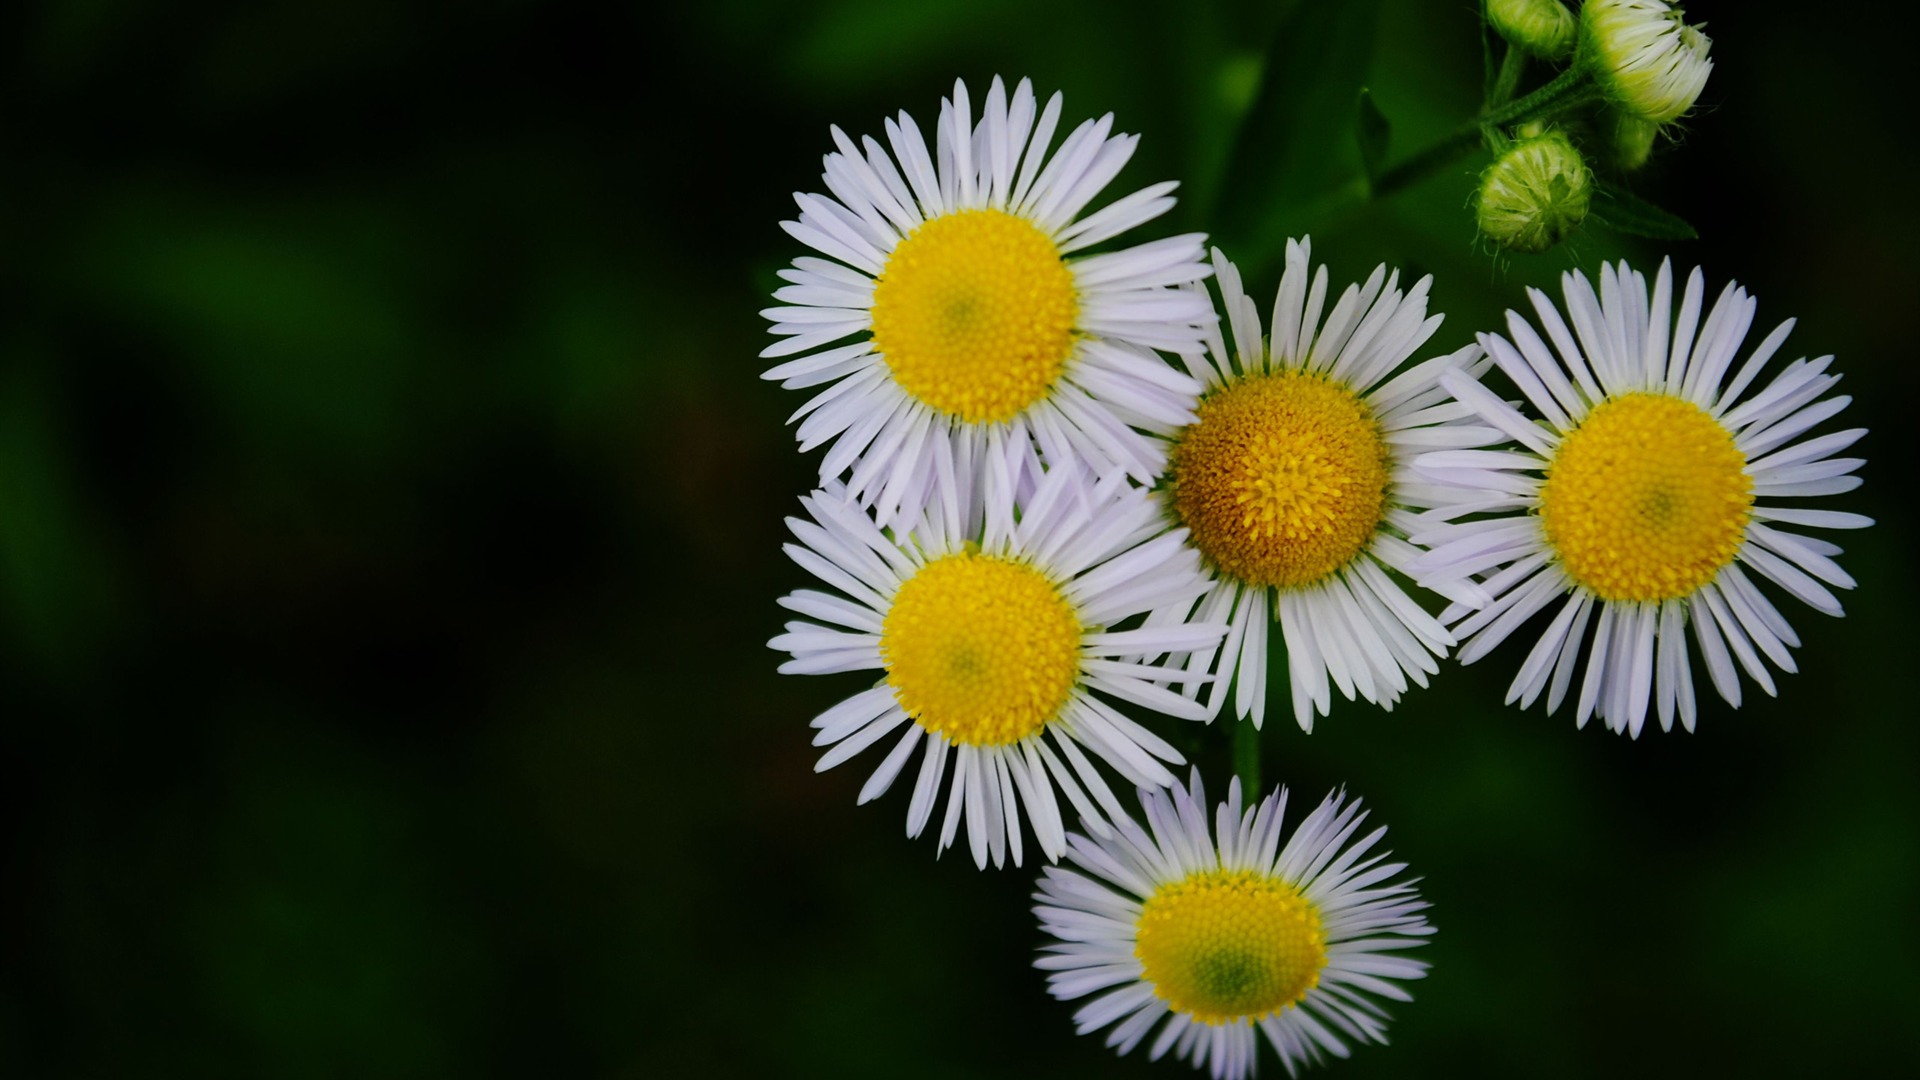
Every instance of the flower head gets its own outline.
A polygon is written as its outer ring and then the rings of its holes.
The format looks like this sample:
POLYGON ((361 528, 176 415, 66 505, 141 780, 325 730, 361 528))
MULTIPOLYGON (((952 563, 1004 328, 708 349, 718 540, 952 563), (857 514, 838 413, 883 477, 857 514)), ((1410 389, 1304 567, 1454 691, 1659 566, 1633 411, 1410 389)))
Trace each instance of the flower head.
POLYGON ((1841 549, 1788 527, 1859 528, 1872 523, 1860 515, 1780 503, 1852 490, 1861 459, 1834 456, 1866 433, 1858 428, 1804 439, 1805 432, 1841 411, 1851 399, 1825 396, 1840 377, 1826 373, 1832 357, 1794 361, 1748 395, 1793 325, 1789 319, 1732 368, 1757 306, 1745 291, 1730 284, 1701 322, 1705 284, 1695 269, 1674 318, 1670 267, 1663 262, 1652 286, 1624 263, 1603 267, 1598 295, 1585 275, 1562 278, 1570 328, 1544 293, 1528 291, 1552 349, 1518 312, 1507 313, 1509 335, 1482 334, 1481 341, 1545 423, 1537 423, 1470 380, 1448 376, 1444 385, 1518 448, 1450 450, 1422 455, 1414 467, 1432 481, 1459 488, 1465 500, 1428 514, 1413 538, 1432 547, 1414 568, 1419 580, 1454 584, 1477 577, 1493 601, 1474 611, 1458 606, 1443 615, 1463 642, 1458 658, 1472 663, 1549 605, 1565 600, 1523 663, 1507 697, 1527 708, 1545 692, 1550 712, 1567 696, 1584 653, 1586 670, 1578 688, 1577 724, 1598 714, 1612 730, 1639 735, 1652 703, 1665 730, 1676 715, 1692 731, 1696 714, 1686 635, 1689 626, 1716 690, 1735 707, 1741 702, 1740 670, 1773 694, 1767 662, 1790 673, 1799 639, 1755 579, 1763 578, 1825 614, 1842 614, 1831 588, 1855 584, 1832 558, 1841 549))
POLYGON ((831 195, 796 194, 800 217, 782 227, 821 255, 796 258, 766 315, 779 338, 761 356, 790 358, 763 374, 790 388, 827 386, 795 414, 802 450, 831 443, 819 469, 823 482, 844 476, 849 495, 875 510, 880 525, 917 515, 933 496, 935 443, 1026 483, 1042 465, 1081 460, 1100 474, 1122 470, 1145 484, 1159 471, 1158 445, 1144 432, 1167 432, 1186 421, 1190 383, 1153 351, 1194 348, 1211 309, 1191 294, 1171 287, 1203 278, 1200 235, 1180 236, 1096 255, 1084 253, 1173 207, 1173 182, 1154 184, 1090 214, 1083 213, 1133 154, 1138 137, 1112 133, 1112 116, 1080 124, 1048 155, 1061 112, 1060 94, 1039 110, 1030 84, 1023 80, 1010 96, 995 78, 976 123, 964 83, 943 104, 931 148, 906 112, 885 124, 891 152, 870 136, 857 145, 836 126, 822 181, 831 195))
POLYGON ((1482 233, 1503 249, 1534 255, 1550 250, 1574 230, 1586 217, 1592 192, 1590 174, 1580 154, 1562 133, 1552 131, 1511 143, 1483 174, 1476 198, 1477 222, 1482 233))
MULTIPOLYGON (((1206 584, 1181 532, 1163 533, 1150 497, 1117 475, 1095 485, 1080 468, 1055 467, 1022 497, 992 479, 978 498, 961 485, 941 484, 933 504, 908 528, 884 531, 835 484, 802 500, 809 517, 788 519, 799 543, 786 546, 792 559, 834 588, 834 594, 804 589, 782 599, 782 605, 814 621, 793 621, 768 644, 791 655, 781 672, 809 674, 857 670, 883 670, 885 678, 815 718, 815 745, 832 747, 815 766, 823 772, 896 732, 900 735, 859 795, 862 804, 886 791, 917 747, 925 747, 908 814, 907 835, 916 837, 929 822, 950 760, 954 766, 938 848, 951 844, 963 819, 976 863, 1022 862, 1021 807, 1048 859, 1057 858, 1066 843, 1054 785, 1093 828, 1120 805, 1088 757, 1101 758, 1134 785, 1170 785, 1175 780, 1164 764, 1183 761, 1174 748, 1092 692, 1190 719, 1204 718, 1203 708, 1168 686, 1202 684, 1207 676, 1157 664, 1149 658, 1216 644, 1226 628, 1161 621, 1119 632, 1112 625, 1157 608, 1190 606, 1206 584)), ((972 466, 940 459, 942 476, 972 466)))
POLYGON ((1386 831, 1381 827, 1358 837, 1367 815, 1342 793, 1331 794, 1287 835, 1282 828, 1288 795, 1283 788, 1245 809, 1237 778, 1208 824, 1208 806, 1197 770, 1189 788, 1140 792, 1148 829, 1122 817, 1107 839, 1069 836, 1069 865, 1044 869, 1035 897, 1042 930, 1056 939, 1038 960, 1055 998, 1073 1000, 1099 993, 1074 1016, 1081 1034, 1113 1025, 1106 1041, 1124 1055, 1159 1028, 1149 1052, 1155 1059, 1172 1049, 1219 1080, 1238 1080, 1254 1072, 1258 1032, 1265 1035, 1291 1076, 1302 1065, 1350 1053, 1348 1042, 1383 1042, 1386 1016, 1373 998, 1411 999, 1398 983, 1424 976, 1427 964, 1396 953, 1421 944, 1433 930, 1422 913, 1428 906, 1407 881, 1393 881, 1406 867, 1373 850, 1386 831))
POLYGON ((1571 53, 1577 33, 1577 24, 1572 14, 1560 0, 1487 0, 1486 15, 1496 31, 1511 44, 1543 59, 1560 60, 1571 53))
MULTIPOLYGON (((1171 435, 1162 492, 1171 520, 1186 528, 1212 582, 1194 617, 1232 626, 1221 649, 1196 652, 1185 661, 1192 671, 1219 667, 1207 698, 1210 716, 1219 713, 1231 682, 1238 715, 1263 723, 1270 629, 1275 623, 1286 644, 1293 714, 1304 729, 1330 708, 1331 688, 1390 707, 1411 682, 1424 686, 1453 639, 1388 573, 1409 567, 1417 552, 1403 537, 1415 509, 1433 505, 1406 465, 1419 448, 1475 444, 1493 431, 1474 425, 1455 430, 1465 410, 1445 408, 1440 374, 1481 361, 1477 345, 1402 368, 1436 330, 1442 317, 1426 315, 1428 278, 1404 292, 1383 265, 1364 284, 1346 288, 1322 319, 1328 296, 1328 271, 1311 268, 1308 242, 1289 242, 1268 336, 1233 264, 1215 251, 1215 270, 1233 350, 1218 331, 1209 334, 1207 354, 1187 358, 1204 388, 1193 403, 1196 420, 1171 435)), ((1472 601, 1479 591, 1468 585, 1449 598, 1472 601)))
POLYGON ((1639 169, 1650 158, 1661 129, 1660 125, 1617 110, 1608 110, 1611 115, 1607 119, 1611 131, 1612 159, 1619 168, 1627 170, 1639 169))
POLYGON ((1581 49, 1590 69, 1617 108, 1659 125, 1677 120, 1695 104, 1714 65, 1708 57, 1711 41, 1699 28, 1684 22, 1683 11, 1662 0, 1586 0, 1581 9, 1581 49))

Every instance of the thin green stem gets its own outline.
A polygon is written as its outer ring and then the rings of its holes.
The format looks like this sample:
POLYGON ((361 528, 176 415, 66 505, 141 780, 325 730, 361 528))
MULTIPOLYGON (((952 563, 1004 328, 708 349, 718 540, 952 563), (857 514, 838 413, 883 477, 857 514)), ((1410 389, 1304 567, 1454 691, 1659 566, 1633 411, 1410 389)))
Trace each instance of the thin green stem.
POLYGON ((1499 107, 1512 99, 1526 67, 1527 57, 1524 51, 1509 44, 1506 49, 1494 82, 1489 91, 1484 111, 1499 107))
POLYGON ((1233 750, 1234 770, 1242 785, 1243 796, 1248 799, 1257 799, 1261 788, 1260 732, 1249 719, 1241 718, 1234 725, 1233 750))
POLYGON ((1555 79, 1519 99, 1491 106, 1480 115, 1383 173, 1371 185, 1374 198, 1385 197, 1413 185, 1484 146, 1499 145, 1499 128, 1531 119, 1551 116, 1599 99, 1601 91, 1584 66, 1577 63, 1555 79))
POLYGON ((1533 119, 1548 117, 1580 106, 1599 98, 1600 91, 1585 65, 1576 63, 1554 79, 1519 99, 1496 105, 1483 112, 1478 122, 1490 126, 1505 126, 1533 119))
POLYGON ((1495 35, 1491 28, 1483 3, 1480 25, 1483 65, 1483 99, 1491 101, 1496 77, 1493 59, 1493 42, 1495 35))
POLYGON ((1481 147, 1484 141, 1484 133, 1478 120, 1464 125, 1400 163, 1382 172, 1371 187, 1374 198, 1385 197, 1415 184, 1481 147))

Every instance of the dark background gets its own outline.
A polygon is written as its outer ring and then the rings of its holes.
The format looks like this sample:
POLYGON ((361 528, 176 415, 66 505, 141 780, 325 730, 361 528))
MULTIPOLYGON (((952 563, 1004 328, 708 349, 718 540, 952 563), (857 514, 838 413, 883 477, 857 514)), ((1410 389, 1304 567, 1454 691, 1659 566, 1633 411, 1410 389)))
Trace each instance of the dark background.
MULTIPOLYGON (((803 250, 777 229, 795 190, 815 190, 829 122, 861 135, 902 107, 928 125, 954 76, 1029 75, 1076 120, 1112 109, 1143 146, 1110 196, 1168 177, 1188 181, 1180 211, 1140 235, 1225 230, 1270 296, 1264 251, 1303 226, 1342 282, 1382 261, 1433 274, 1447 350, 1563 269, 1626 253, 1650 271, 1660 253, 1756 292, 1761 326, 1798 316, 1785 356, 1838 354, 1869 484, 1823 504, 1875 515, 1876 529, 1838 536, 1860 585, 1841 621, 1794 606, 1801 671, 1737 712, 1704 696, 1700 733, 1623 737, 1497 706, 1526 645, 1443 676, 1391 714, 1344 703, 1308 738, 1281 718, 1267 729, 1267 774, 1312 798, 1341 782, 1369 801, 1434 904, 1433 974, 1396 1013, 1392 1048, 1365 1048, 1326 1075, 1662 1075, 1912 1070, 1920 866, 1910 553, 1916 210, 1909 43, 1854 7, 1701 3, 1718 63, 1701 110, 1638 187, 1700 226, 1700 242, 1633 246, 1590 230, 1548 256, 1499 262, 1475 245, 1467 196, 1483 156, 1358 214, 1303 210, 1289 179, 1344 167, 1340 154, 1226 169, 1227 146, 1288 3, 715 1, 668 10, 524 2, 419 5, 86 0, 10 6, 0 20, 0 657, 6 844, 0 865, 0 1075, 17 1076, 1182 1077, 1185 1065, 1116 1059, 1043 992, 1027 898, 1034 869, 985 873, 901 835, 906 792, 853 807, 873 755, 816 777, 805 721, 862 680, 775 676, 776 596, 809 580, 779 555, 782 521, 813 476, 782 420, 803 398, 758 380, 773 271, 803 250)), ((1405 155, 1476 108, 1481 64, 1472 2, 1387 1, 1367 77, 1405 155)), ((1347 131, 1352 101, 1314 102, 1343 45, 1281 42, 1294 131, 1347 131)), ((1226 776, 1218 732, 1187 732, 1217 788, 1226 776)))

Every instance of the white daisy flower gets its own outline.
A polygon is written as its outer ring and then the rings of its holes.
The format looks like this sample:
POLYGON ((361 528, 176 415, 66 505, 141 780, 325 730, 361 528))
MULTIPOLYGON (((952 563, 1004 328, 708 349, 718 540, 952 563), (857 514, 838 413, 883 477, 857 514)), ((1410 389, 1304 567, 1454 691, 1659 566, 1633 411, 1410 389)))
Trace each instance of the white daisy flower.
POLYGON ((1525 661, 1506 698, 1527 708, 1545 691, 1549 713, 1566 697, 1584 651, 1587 669, 1578 691, 1577 724, 1597 713, 1612 730, 1639 735, 1653 699, 1663 729, 1670 730, 1675 712, 1690 731, 1697 716, 1685 634, 1689 623, 1715 689, 1735 707, 1741 702, 1740 668, 1771 695, 1776 691, 1765 661, 1791 673, 1799 639, 1748 571, 1829 615, 1843 614, 1830 586, 1849 589, 1855 583, 1832 559, 1841 549, 1786 527, 1859 528, 1873 523, 1862 515, 1780 505, 1779 500, 1839 494, 1859 486, 1859 458, 1834 457, 1866 432, 1859 428, 1803 439, 1805 432, 1843 410, 1850 398, 1825 396, 1840 376, 1827 374, 1832 356, 1790 362, 1759 392, 1746 394, 1794 326, 1790 319, 1765 337, 1727 381, 1726 376, 1755 316, 1756 302, 1730 282, 1701 324, 1704 290, 1701 271, 1691 273, 1676 320, 1671 317, 1671 267, 1663 261, 1649 295, 1645 278, 1624 264, 1602 267, 1599 294, 1583 274, 1562 277, 1571 331, 1545 293, 1528 291, 1552 350, 1521 314, 1507 312, 1509 338, 1483 333, 1479 339, 1545 422, 1535 422, 1471 380, 1449 375, 1443 384, 1519 447, 1427 453, 1414 464, 1423 475, 1461 490, 1464 502, 1429 514, 1412 539, 1432 548, 1415 570, 1422 583, 1457 584, 1480 574, 1493 601, 1476 612, 1444 612, 1461 641, 1460 662, 1475 662, 1546 606, 1567 599, 1525 661))
POLYGON ((801 589, 780 604, 819 622, 794 621, 768 644, 791 654, 783 674, 884 669, 885 679, 814 718, 815 746, 833 746, 815 765, 823 772, 898 730, 898 739, 859 794, 862 804, 886 791, 917 746, 926 746, 908 811, 907 834, 916 837, 928 823, 950 761, 954 764, 938 849, 949 847, 963 818, 975 863, 1022 860, 1021 806, 1049 860, 1064 850, 1064 827, 1053 786, 1090 822, 1123 811, 1091 760, 1102 759, 1133 784, 1167 786, 1176 781, 1163 763, 1181 764, 1179 752, 1091 691, 1192 720, 1204 710, 1166 685, 1204 681, 1205 676, 1137 661, 1137 654, 1188 650, 1219 642, 1224 625, 1169 625, 1113 631, 1114 625, 1158 606, 1191 602, 1206 585, 1181 533, 1168 534, 1152 499, 1117 474, 1096 485, 1079 469, 1053 468, 1040 477, 1031 497, 1016 500, 994 482, 980 499, 950 481, 956 470, 941 446, 934 451, 941 476, 934 503, 904 534, 884 531, 836 485, 801 500, 811 519, 787 519, 799 542, 785 549, 794 560, 837 590, 837 594, 801 589))
POLYGON ((1112 115, 1081 124, 1048 156, 1063 101, 1056 93, 1036 117, 1035 96, 1025 79, 1009 97, 996 77, 976 124, 964 83, 943 104, 932 151, 907 114, 885 123, 891 154, 870 136, 858 147, 836 126, 823 180, 832 195, 796 194, 800 220, 782 223, 789 234, 828 258, 798 257, 774 297, 784 305, 763 312, 781 339, 761 356, 796 356, 764 374, 790 388, 828 385, 795 414, 802 451, 833 442, 819 469, 823 482, 847 474, 847 489, 884 524, 919 513, 935 480, 933 445, 946 442, 950 455, 997 461, 1019 481, 1047 464, 1082 459, 1099 474, 1121 470, 1148 484, 1161 468, 1158 445, 1140 431, 1165 433, 1187 422, 1193 383, 1152 351, 1193 349, 1212 310, 1199 297, 1171 287, 1203 278, 1202 234, 1183 235, 1098 255, 1077 255, 1172 208, 1175 182, 1158 183, 1080 216, 1133 154, 1139 137, 1112 133, 1112 115))
MULTIPOLYGON (((1303 729, 1329 710, 1332 687, 1390 708, 1411 681, 1423 686, 1454 639, 1388 572, 1408 570, 1418 551, 1404 539, 1414 511, 1452 494, 1418 481, 1405 466, 1424 449, 1483 445, 1497 431, 1461 421, 1472 414, 1439 387, 1440 375, 1457 369, 1469 380, 1487 365, 1476 345, 1399 370, 1443 321, 1426 313, 1429 277, 1404 294, 1383 265, 1362 286, 1348 286, 1321 324, 1329 277, 1323 265, 1309 276, 1310 243, 1289 241, 1269 339, 1264 337, 1253 301, 1242 292, 1239 271, 1216 250, 1213 264, 1234 346, 1231 355, 1219 331, 1210 332, 1207 355, 1186 358, 1205 387, 1194 403, 1198 419, 1171 436, 1161 494, 1173 522, 1187 528, 1212 580, 1193 617, 1231 625, 1222 647, 1188 656, 1192 671, 1219 667, 1207 699, 1209 720, 1220 712, 1231 680, 1237 714, 1261 725, 1265 711, 1269 625, 1277 622, 1286 647, 1293 713, 1303 729)), ((1451 599, 1473 603, 1483 597, 1470 582, 1440 588, 1451 599)))
POLYGON ((1421 944, 1433 931, 1422 912, 1428 908, 1409 881, 1392 882, 1406 864, 1384 862, 1389 853, 1369 854, 1387 830, 1379 827, 1354 840, 1366 817, 1358 802, 1333 792, 1283 842, 1284 788, 1243 811, 1238 778, 1215 813, 1215 833, 1209 831, 1205 798, 1197 770, 1190 789, 1139 792, 1151 835, 1130 819, 1117 819, 1113 836, 1097 841, 1071 834, 1066 867, 1045 867, 1035 897, 1042 930, 1058 939, 1035 964, 1046 971, 1052 996, 1069 1001, 1104 991, 1074 1015, 1080 1035, 1113 1025, 1105 1042, 1125 1055, 1160 1025, 1149 1052, 1155 1060, 1172 1049, 1219 1080, 1238 1080, 1255 1072, 1258 1029, 1276 1051, 1289 1074, 1328 1055, 1348 1057, 1348 1043, 1384 1043, 1387 1015, 1373 999, 1412 1000, 1397 982, 1424 977, 1428 964, 1394 953, 1421 944))
POLYGON ((1580 49, 1588 66, 1611 102, 1631 115, 1661 125, 1678 119, 1692 107, 1704 88, 1714 64, 1708 57, 1711 41, 1700 29, 1684 22, 1683 12, 1663 0, 1585 0, 1581 7, 1580 49))

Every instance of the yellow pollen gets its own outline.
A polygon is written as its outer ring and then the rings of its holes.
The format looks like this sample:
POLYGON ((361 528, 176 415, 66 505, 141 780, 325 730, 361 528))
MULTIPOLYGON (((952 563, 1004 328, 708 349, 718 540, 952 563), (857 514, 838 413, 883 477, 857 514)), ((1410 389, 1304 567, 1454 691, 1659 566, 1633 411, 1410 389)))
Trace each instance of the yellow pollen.
POLYGON ((1612 601, 1656 601, 1686 596, 1713 579, 1735 556, 1749 521, 1753 483, 1730 431, 1694 404, 1666 394, 1635 392, 1602 402, 1561 442, 1548 467, 1538 506, 1548 540, 1569 576, 1601 598, 1612 601))
POLYGON ((1042 398, 1062 373, 1073 344, 1078 305, 1073 276, 1052 240, 1029 221, 998 210, 967 210, 928 219, 903 238, 888 257, 876 282, 871 312, 873 341, 902 389, 932 408, 971 423, 1005 421, 1042 398))
POLYGON ((930 562, 902 584, 884 620, 880 648, 897 701, 928 732, 943 733, 954 743, 992 746, 1012 744, 1041 730, 1061 710, 1078 678, 1081 625, 1073 608, 1047 578, 1025 563, 968 550, 930 562))
POLYGON ((1249 377, 1209 394, 1197 407, 1198 420, 1179 435, 1170 455, 1168 476, 1176 515, 1190 530, 1196 548, 1217 570, 1250 584, 1286 587, 1315 583, 1345 565, 1370 542, 1383 516, 1390 465, 1389 449, 1369 408, 1354 392, 1324 376, 1295 369, 1249 377))
POLYGON ((1176 1011, 1208 1025, 1263 1018, 1299 1003, 1317 984, 1327 961, 1324 932, 1317 909, 1286 881, 1248 871, 1217 870, 1193 874, 1180 881, 1162 886, 1147 900, 1138 921, 1135 952, 1156 995, 1176 1011))

